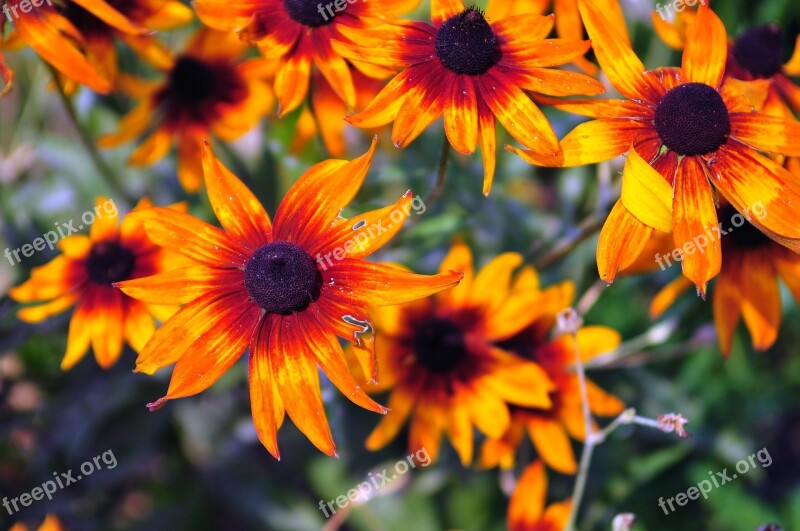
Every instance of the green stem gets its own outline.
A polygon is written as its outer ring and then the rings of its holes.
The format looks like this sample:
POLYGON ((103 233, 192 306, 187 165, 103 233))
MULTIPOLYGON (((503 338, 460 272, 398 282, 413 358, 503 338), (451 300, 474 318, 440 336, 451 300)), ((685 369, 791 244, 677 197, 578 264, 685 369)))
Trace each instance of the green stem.
POLYGON ((85 150, 91 159, 98 173, 105 185, 111 192, 119 197, 127 199, 127 195, 115 178, 114 173, 100 154, 98 150, 95 142, 81 124, 74 105, 69 96, 67 95, 61 82, 57 71, 51 65, 46 63, 51 75, 61 101, 73 125, 78 133, 85 150))
POLYGON ((450 155, 450 144, 445 136, 442 145, 436 180, 434 187, 428 194, 423 201, 428 209, 432 204, 442 193, 445 183, 445 177, 450 155))

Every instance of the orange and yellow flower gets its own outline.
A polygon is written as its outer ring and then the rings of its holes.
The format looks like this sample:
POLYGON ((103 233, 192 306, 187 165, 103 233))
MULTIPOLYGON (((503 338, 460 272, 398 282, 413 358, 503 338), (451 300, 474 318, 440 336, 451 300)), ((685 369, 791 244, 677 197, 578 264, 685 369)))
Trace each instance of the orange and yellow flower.
POLYGON ((342 10, 333 10, 333 3, 307 0, 257 0, 233 6, 226 0, 195 0, 194 5, 198 16, 205 25, 223 31, 237 31, 242 39, 257 47, 267 60, 279 63, 274 88, 279 104, 279 115, 286 115, 301 106, 311 93, 310 106, 317 123, 308 122, 309 116, 305 115, 306 127, 303 138, 319 129, 328 151, 338 157, 344 150, 344 117, 347 111, 363 108, 363 93, 373 96, 377 93, 374 86, 375 80, 387 78, 392 72, 354 58, 346 59, 331 47, 331 40, 349 40, 347 34, 359 41, 361 30, 381 24, 386 18, 402 15, 412 10, 419 4, 419 0, 378 0, 347 2, 342 10))
POLYGON ((347 119, 357 127, 377 127, 393 122, 392 139, 397 148, 404 148, 421 134, 434 120, 443 114, 446 138, 457 152, 470 154, 480 147, 484 165, 483 194, 490 193, 495 168, 496 134, 495 118, 519 143, 548 156, 554 156, 561 150, 548 119, 524 91, 552 96, 595 95, 604 91, 603 86, 591 77, 550 67, 566 64, 584 55, 590 46, 588 40, 546 39, 554 24, 554 17, 525 14, 490 21, 475 7, 465 8, 460 0, 431 0, 432 24, 417 22, 399 22, 352 34, 343 31, 353 42, 334 42, 334 49, 349 58, 356 58, 388 68, 402 70, 363 111, 347 119))
MULTIPOLYGON (((720 273, 712 287, 713 312, 720 349, 725 356, 730 355, 737 326, 741 318, 749 331, 754 349, 762 351, 770 348, 776 341, 781 323, 781 298, 778 278, 786 284, 796 301, 800 303, 800 256, 774 242, 747 221, 742 219, 742 225, 728 229, 722 239, 724 258, 720 273)), ((651 315, 655 318, 660 316, 690 284, 682 277, 666 286, 654 299, 651 305, 651 315)), ((738 214, 729 204, 720 208, 720 218, 729 220, 738 214)))
MULTIPOLYGON (((105 94, 111 91, 113 87, 112 82, 95 68, 88 56, 88 45, 86 39, 78 30, 51 2, 34 5, 24 0, 6 0, 0 3, 0 74, 6 84, 3 94, 10 89, 14 74, 3 61, 2 48, 17 48, 25 44, 29 45, 41 58, 63 75, 77 83, 84 85, 99 93, 105 94), (14 32, 4 40, 4 27, 7 19, 13 19, 14 32)), ((114 20, 121 25, 125 25, 126 21, 123 16, 103 0, 69 0, 88 11, 114 20)), ((127 26, 130 31, 139 31, 139 27, 127 26)))
MULTIPOLYGON (((84 39, 87 58, 97 72, 116 86, 118 77, 118 60, 115 45, 115 36, 122 41, 151 63, 163 68, 168 68, 171 61, 169 53, 152 35, 152 30, 169 30, 188 23, 194 18, 191 9, 177 0, 96 0, 79 3, 74 0, 66 3, 61 13, 76 29, 84 39)), ((64 83, 68 91, 72 91, 76 82, 64 83)))
POLYGON ((248 47, 232 34, 200 29, 187 43, 184 52, 172 58, 164 72, 166 79, 161 82, 129 83, 140 100, 133 110, 120 121, 119 131, 104 136, 97 143, 103 147, 112 147, 134 139, 146 133, 146 137, 130 156, 129 163, 133 165, 151 165, 166 156, 174 141, 178 148, 178 179, 187 192, 196 192, 203 183, 200 149, 201 139, 214 135, 224 141, 232 141, 255 127, 273 105, 273 97, 267 79, 271 75, 274 66, 261 59, 246 59, 242 56, 248 47))
MULTIPOLYGON (((22 321, 36 323, 76 306, 70 322, 66 352, 61 364, 62 370, 69 370, 83 358, 91 346, 98 364, 108 369, 118 361, 126 342, 138 353, 155 331, 153 316, 162 321, 169 317, 176 308, 172 306, 149 305, 132 299, 112 286, 114 282, 152 275, 181 264, 182 259, 155 246, 146 235, 141 224, 131 213, 118 226, 116 205, 109 199, 98 197, 95 208, 96 218, 91 227, 89 235, 71 235, 61 240, 58 245, 62 254, 43 266, 33 269, 29 280, 10 290, 9 295, 20 303, 41 303, 19 309, 18 316, 22 321)), ((133 212, 151 206, 149 200, 143 198, 133 212)))
POLYGON ((510 531, 561 531, 565 529, 568 522, 571 506, 571 500, 554 503, 544 508, 547 496, 547 478, 544 466, 541 461, 536 461, 528 466, 520 477, 510 500, 507 517, 507 526, 510 531))
POLYGON ((375 140, 368 153, 352 161, 328 160, 311 167, 290 189, 275 215, 274 225, 254 195, 215 158, 207 144, 203 153, 203 165, 210 202, 224 231, 188 215, 161 208, 148 209, 138 214, 152 240, 197 262, 181 270, 118 284, 126 294, 149 303, 185 303, 184 307, 163 325, 140 353, 135 370, 150 374, 168 365, 176 363, 166 396, 148 406, 155 410, 169 400, 194 395, 210 387, 250 346, 249 369, 252 414, 259 438, 272 455, 279 458, 277 433, 286 413, 315 446, 328 455, 337 456, 322 401, 318 372, 318 365, 338 389, 353 402, 374 412, 385 413, 386 409, 372 401, 351 376, 337 336, 359 344, 358 358, 369 375, 375 372, 369 307, 398 304, 422 298, 457 284, 463 274, 449 271, 433 276, 415 275, 399 268, 363 260, 390 240, 409 214, 412 198, 410 191, 394 204, 347 220, 338 214, 352 200, 363 182, 375 150, 375 140), (374 223, 383 229, 376 233, 374 223))
MULTIPOLYGON (((498 466, 509 468, 514 467, 516 452, 527 433, 542 460, 550 467, 564 474, 576 473, 577 465, 569 436, 581 441, 585 439, 585 425, 579 381, 574 371, 575 355, 575 341, 571 335, 564 335, 552 340, 548 339, 557 312, 571 304, 571 293, 570 298, 562 301, 562 308, 553 308, 551 313, 543 316, 524 330, 500 344, 501 347, 525 359, 533 361, 543 368, 556 387, 550 392, 551 404, 550 408, 512 408, 511 422, 507 431, 500 437, 487 439, 482 446, 480 463, 483 468, 498 466)), ((585 326, 577 331, 577 345, 583 362, 587 362, 616 348, 620 342, 620 335, 610 328, 601 326, 585 326)), ((619 399, 603 390, 587 378, 586 389, 591 412, 598 416, 613 416, 622 412, 624 405, 619 399)))
MULTIPOLYGON (((578 1, 597 59, 614 87, 627 99, 577 101, 554 106, 597 119, 579 125, 561 141, 562 153, 546 158, 539 153, 509 148, 532 164, 563 167, 595 163, 628 153, 622 181, 622 197, 613 208, 601 233, 596 257, 601 278, 611 283, 619 270, 636 260, 654 231, 673 232, 675 247, 680 248, 718 224, 714 192, 724 197, 741 213, 760 201, 770 214, 753 223, 771 238, 795 251, 800 250, 800 215, 794 205, 800 204, 800 184, 778 163, 764 156, 761 152, 794 156, 800 155, 800 125, 796 121, 755 112, 751 103, 724 74, 727 54, 725 26, 707 6, 702 6, 691 29, 680 68, 661 68, 647 72, 638 57, 591 2, 578 1)), ((688 254, 682 262, 683 272, 704 295, 708 281, 720 272, 722 250, 718 242, 709 245, 703 253, 688 254)))
POLYGON ((378 383, 366 386, 371 393, 391 390, 388 406, 390 410, 366 441, 367 448, 375 451, 393 440, 411 415, 409 447, 413 450, 425 447, 433 461, 437 458, 443 432, 447 433, 464 466, 472 462, 474 443, 473 426, 489 437, 500 437, 509 427, 511 420, 509 405, 529 407, 549 408, 552 404, 549 394, 556 388, 541 366, 501 349, 498 343, 515 335, 541 316, 565 308, 564 300, 572 297, 572 285, 568 282, 540 291, 536 272, 530 267, 523 268, 512 281, 513 272, 523 261, 517 253, 505 253, 492 260, 478 273, 474 275, 471 251, 464 243, 456 243, 440 265, 443 272, 452 269, 465 271, 465 277, 458 287, 430 299, 403 306, 383 309, 376 314, 376 351, 380 370, 378 383))

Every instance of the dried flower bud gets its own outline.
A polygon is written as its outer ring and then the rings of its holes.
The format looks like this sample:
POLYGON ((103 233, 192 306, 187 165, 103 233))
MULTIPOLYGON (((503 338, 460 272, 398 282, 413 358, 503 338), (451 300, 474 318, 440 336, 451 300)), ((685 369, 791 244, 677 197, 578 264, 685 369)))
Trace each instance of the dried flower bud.
POLYGON ((622 513, 615 516, 612 522, 612 531, 631 531, 635 523, 635 515, 632 513, 622 513))
POLYGON ((670 413, 657 416, 658 428, 666 433, 670 433, 674 431, 679 438, 688 438, 692 436, 683 428, 689 421, 684 416, 679 413, 670 413))
POLYGON ((562 333, 575 334, 579 330, 583 323, 582 319, 575 309, 571 308, 567 308, 557 315, 557 326, 562 333))

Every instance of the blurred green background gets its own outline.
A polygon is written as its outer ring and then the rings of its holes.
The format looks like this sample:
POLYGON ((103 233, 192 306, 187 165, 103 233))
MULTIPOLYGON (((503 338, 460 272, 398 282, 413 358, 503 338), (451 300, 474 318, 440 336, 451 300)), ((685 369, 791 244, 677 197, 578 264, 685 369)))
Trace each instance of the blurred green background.
MULTIPOLYGON (((152 377, 131 372, 135 356, 129 348, 114 369, 104 372, 89 356, 68 374, 59 370, 70 312, 34 327, 15 320, 16 304, 4 293, 56 255, 45 250, 15 266, 0 260, 0 497, 14 497, 111 449, 119 465, 99 471, 12 517, 0 508, 0 529, 18 520, 40 522, 46 513, 56 513, 70 530, 265 529, 288 530, 320 529, 326 522, 318 501, 332 500, 406 455, 406 431, 382 452, 367 452, 362 443, 379 418, 347 401, 326 382, 323 390, 341 459, 335 461, 317 452, 289 421, 278 434, 283 458, 277 463, 258 442, 250 418, 245 366, 240 363, 208 391, 149 414, 144 404, 164 394, 169 370, 152 377)), ((592 371, 590 377, 648 417, 675 410, 689 418, 690 440, 639 427, 622 427, 596 451, 584 502, 581 529, 608 529, 615 513, 634 512, 641 530, 753 530, 769 521, 800 530, 800 352, 800 314, 788 293, 784 293, 784 320, 777 345, 765 353, 753 353, 746 330, 739 328, 732 356, 724 360, 717 349, 709 305, 687 292, 658 324, 647 318, 650 300, 679 270, 619 279, 612 287, 598 287, 594 255, 597 234, 591 234, 566 257, 541 270, 545 286, 568 278, 576 283, 579 298, 590 288, 599 296, 586 316, 586 323, 616 327, 636 353, 614 366, 592 371), (658 497, 671 497, 763 448, 768 449, 773 465, 752 471, 666 516, 658 506, 658 497), (665 338, 651 333, 654 326, 672 330, 665 338)), ((133 169, 124 164, 133 145, 103 153, 125 195, 108 187, 99 177, 56 93, 50 87, 49 71, 30 50, 7 57, 17 73, 17 86, 0 104, 0 249, 21 247, 52 227, 92 208, 96 194, 110 194, 123 212, 144 194, 159 204, 188 199, 192 214, 213 220, 204 192, 187 198, 176 181, 174 155, 151 168, 133 169)), ((420 272, 433 272, 455 236, 468 241, 481 265, 502 251, 519 251, 533 265, 580 232, 581 223, 605 213, 618 192, 620 160, 610 164, 610 177, 595 167, 560 170, 534 169, 500 148, 495 186, 489 199, 481 195, 481 158, 453 156, 443 195, 421 215, 412 217, 403 231, 373 259, 401 262, 420 272)), ((411 472, 347 515, 341 530, 503 530, 508 502, 500 472, 462 468, 447 442, 436 466, 411 472)), ((272 215, 285 190, 304 169, 328 156, 317 140, 298 155, 288 153, 298 113, 280 121, 271 118, 220 155, 263 201, 272 215)), ((439 121, 402 153, 392 147, 386 131, 364 187, 347 214, 395 201, 409 187, 422 196, 432 187, 444 130, 439 121)), ((793 0, 744 1, 722 0, 712 3, 732 35, 756 23, 779 21, 790 36, 800 31, 800 4, 793 0)), ((648 67, 679 64, 679 55, 660 43, 648 23, 652 2, 623 2, 637 50, 648 67)), ((132 102, 119 94, 103 98, 83 89, 74 99, 80 120, 93 137, 112 130, 132 102)), ((561 500, 571 495, 572 479, 549 471, 549 500, 561 500)), ((547 109, 559 138, 579 119, 547 109)), ((351 130, 352 157, 367 149, 368 136, 351 130)), ((123 53, 123 70, 147 73, 130 53, 123 53)), ((183 30, 162 35, 174 49, 189 33, 183 30)), ((525 447, 522 462, 535 458, 533 449, 525 447)), ((513 142, 502 131, 498 146, 513 142)), ((417 18, 428 19, 424 5, 417 18)))

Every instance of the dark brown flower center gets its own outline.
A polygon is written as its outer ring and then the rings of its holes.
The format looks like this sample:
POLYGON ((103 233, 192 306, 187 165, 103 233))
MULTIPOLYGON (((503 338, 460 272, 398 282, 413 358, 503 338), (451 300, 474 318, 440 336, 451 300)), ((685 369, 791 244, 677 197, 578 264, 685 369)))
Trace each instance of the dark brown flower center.
POLYGON ((215 118, 218 112, 217 108, 218 104, 233 103, 245 98, 247 89, 245 83, 233 66, 225 62, 208 62, 183 54, 175 61, 166 85, 156 96, 157 101, 164 109, 167 119, 174 123, 207 123, 215 118))
POLYGON ((457 325, 448 319, 435 318, 424 321, 418 328, 413 338, 413 348, 417 361, 426 368, 435 373, 446 373, 458 366, 468 355, 467 349, 463 333, 457 325))
POLYGON ((441 25, 437 32, 435 40, 435 51, 443 66, 458 74, 475 75, 483 74, 499 61, 501 54, 497 37, 480 10, 473 6, 450 18, 441 25))
POLYGON ((742 250, 748 250, 759 249, 767 246, 773 241, 757 228, 746 220, 747 219, 732 206, 728 204, 720 208, 718 215, 718 219, 730 228, 723 227, 727 232, 723 239, 723 254, 728 246, 732 246, 742 250))
POLYGON ((679 155, 690 156, 702 155, 714 152, 726 143, 731 130, 728 110, 719 92, 710 86, 702 83, 685 83, 672 89, 664 96, 656 109, 654 122, 656 130, 664 144, 679 155))
MULTIPOLYGON (((312 28, 326 25, 333 21, 334 15, 325 7, 332 2, 321 2, 318 0, 283 0, 284 6, 290 18, 298 23, 312 28)), ((333 13, 337 13, 334 9, 333 13)))
POLYGON ((775 24, 768 24, 751 28, 739 35, 733 47, 733 55, 738 65, 756 78, 770 78, 781 70, 783 63, 783 34, 779 26, 775 24))
POLYGON ((270 313, 286 315, 302 311, 319 298, 322 281, 322 277, 313 259, 300 247, 284 240, 263 245, 247 261, 244 272, 246 288, 251 299, 262 308, 270 313))
POLYGON ((134 268, 135 258, 132 252, 124 246, 116 242, 101 242, 93 245, 85 262, 86 271, 91 281, 102 284, 109 284, 128 279, 134 268))

